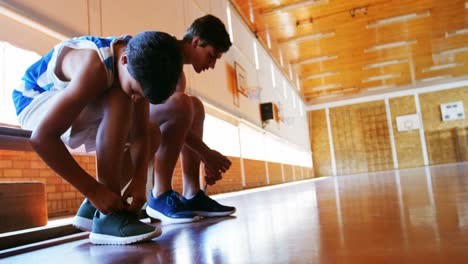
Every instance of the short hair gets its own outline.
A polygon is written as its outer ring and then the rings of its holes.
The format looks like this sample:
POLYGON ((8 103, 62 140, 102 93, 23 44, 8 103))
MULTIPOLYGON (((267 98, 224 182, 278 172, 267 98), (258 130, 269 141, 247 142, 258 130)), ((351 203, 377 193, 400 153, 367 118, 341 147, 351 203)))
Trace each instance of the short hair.
POLYGON ((201 45, 204 46, 208 44, 212 46, 219 52, 223 53, 228 51, 232 44, 228 33, 226 30, 225 26, 221 20, 215 16, 209 14, 195 20, 187 30, 183 38, 183 42, 191 42, 195 36, 198 36, 202 41, 201 45))
POLYGON ((182 70, 183 62, 183 57, 181 48, 176 38, 166 33, 157 31, 146 31, 136 35, 130 39, 126 47, 128 60, 127 69, 132 77, 141 84, 144 94, 151 104, 156 104, 162 103, 174 93, 182 70))

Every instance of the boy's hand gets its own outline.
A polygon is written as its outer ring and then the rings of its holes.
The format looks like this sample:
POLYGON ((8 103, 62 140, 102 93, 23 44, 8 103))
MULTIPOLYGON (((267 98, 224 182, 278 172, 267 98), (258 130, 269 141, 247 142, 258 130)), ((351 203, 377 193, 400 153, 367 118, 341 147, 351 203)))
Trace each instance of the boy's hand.
POLYGON ((220 153, 214 150, 210 150, 202 157, 202 161, 207 169, 209 170, 208 174, 214 176, 211 178, 218 178, 215 175, 219 174, 224 173, 229 169, 232 163, 229 159, 220 153))
POLYGON ((207 167, 206 166, 204 167, 205 171, 205 180, 208 185, 214 185, 217 181, 222 179, 222 177, 221 172, 214 172, 212 171, 207 167))
POLYGON ((143 206, 146 201, 146 194, 145 192, 146 182, 138 182, 134 180, 132 180, 132 181, 128 187, 125 191, 122 198, 125 204, 126 210, 139 214, 143 206), (131 197, 132 198, 130 204, 127 203, 127 199, 131 197))
POLYGON ((124 204, 120 196, 110 190, 102 184, 98 182, 98 186, 94 193, 87 197, 90 201, 100 212, 104 214, 108 214, 112 212, 121 211, 125 209, 124 204))

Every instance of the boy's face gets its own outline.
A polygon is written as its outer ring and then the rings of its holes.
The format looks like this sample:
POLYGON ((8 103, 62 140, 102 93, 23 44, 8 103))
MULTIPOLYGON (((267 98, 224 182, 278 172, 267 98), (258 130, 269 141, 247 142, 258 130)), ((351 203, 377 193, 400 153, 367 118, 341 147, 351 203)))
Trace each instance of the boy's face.
POLYGON ((222 53, 216 51, 214 47, 210 45, 201 46, 202 42, 198 37, 194 37, 192 41, 193 52, 191 57, 192 59, 191 63, 194 69, 198 74, 210 68, 214 69, 217 60, 221 58, 222 53))

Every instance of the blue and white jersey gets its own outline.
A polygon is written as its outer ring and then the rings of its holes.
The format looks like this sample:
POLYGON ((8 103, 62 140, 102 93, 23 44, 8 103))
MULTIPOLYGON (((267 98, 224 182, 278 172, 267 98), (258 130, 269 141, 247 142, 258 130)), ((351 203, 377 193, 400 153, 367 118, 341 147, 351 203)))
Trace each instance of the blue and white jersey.
POLYGON ((64 89, 68 86, 68 82, 61 81, 55 74, 55 69, 57 58, 63 47, 69 47, 75 49, 89 49, 96 50, 101 60, 105 66, 107 74, 107 84, 109 88, 112 84, 114 79, 114 53, 113 46, 118 41, 127 41, 131 38, 130 36, 112 37, 104 38, 92 36, 82 36, 84 37, 73 38, 65 41, 57 45, 42 58, 27 69, 19 85, 13 90, 13 99, 16 110, 18 116, 31 102, 35 97, 44 92, 53 89, 64 89))

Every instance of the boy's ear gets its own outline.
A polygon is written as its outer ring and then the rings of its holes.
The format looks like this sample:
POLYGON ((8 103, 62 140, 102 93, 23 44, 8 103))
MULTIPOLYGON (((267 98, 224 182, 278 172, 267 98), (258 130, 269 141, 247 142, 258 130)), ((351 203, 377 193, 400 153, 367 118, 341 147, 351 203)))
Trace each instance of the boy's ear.
POLYGON ((198 36, 194 36, 196 37, 193 37, 192 41, 191 45, 192 43, 192 47, 194 47, 199 46, 201 41, 199 37, 198 36))
POLYGON ((120 62, 124 65, 126 65, 128 62, 128 53, 129 52, 125 51, 121 54, 120 58, 120 62))

